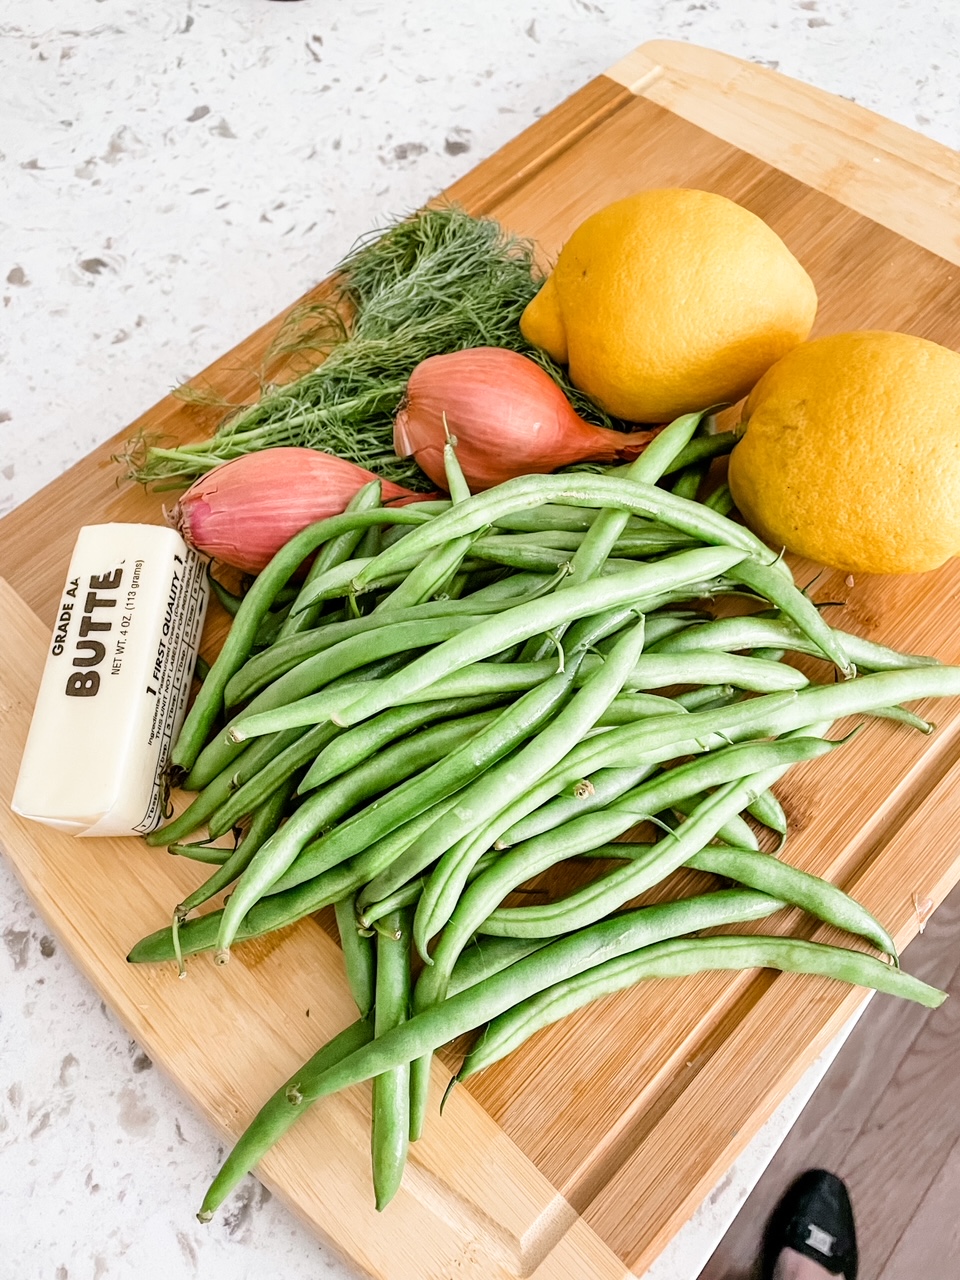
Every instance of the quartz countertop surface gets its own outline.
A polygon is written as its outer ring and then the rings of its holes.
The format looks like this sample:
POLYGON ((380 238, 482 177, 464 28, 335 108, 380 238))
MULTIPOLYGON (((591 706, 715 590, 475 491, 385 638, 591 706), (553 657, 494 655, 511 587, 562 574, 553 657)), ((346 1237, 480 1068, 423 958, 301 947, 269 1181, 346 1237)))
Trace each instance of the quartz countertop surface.
MULTIPOLYGON (((638 44, 655 37, 687 40, 746 57, 844 96, 956 148, 960 142, 960 14, 952 0, 487 0, 484 5, 415 0, 153 0, 3 0, 0 29, 0 514, 6 513, 325 275, 360 233, 417 207, 638 44)), ((201 1227, 194 1218, 198 1199, 225 1150, 214 1133, 132 1040, 63 953, 0 858, 0 1280, 99 1280, 103 1277, 221 1280, 351 1278, 356 1274, 250 1178, 213 1223, 201 1227)), ((653 1280, 693 1280, 831 1057, 827 1052, 649 1273, 653 1280)))

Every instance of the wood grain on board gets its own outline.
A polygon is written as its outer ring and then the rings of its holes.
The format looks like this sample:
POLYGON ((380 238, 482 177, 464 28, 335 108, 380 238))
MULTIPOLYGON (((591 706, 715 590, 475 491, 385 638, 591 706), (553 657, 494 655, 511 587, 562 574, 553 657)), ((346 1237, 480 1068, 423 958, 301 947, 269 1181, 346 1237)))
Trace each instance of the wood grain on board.
MULTIPOLYGON (((605 1277, 643 1271, 848 1016, 860 994, 824 980, 767 974, 712 974, 646 986, 605 1001, 548 1030, 464 1089, 416 1148, 406 1189, 381 1219, 372 1214, 365 1162, 367 1137, 362 1090, 326 1103, 264 1164, 264 1177, 304 1216, 373 1276, 428 1278, 459 1274, 605 1277)), ((644 186, 687 185, 719 191, 756 212, 778 231, 814 277, 821 299, 817 333, 868 327, 898 328, 960 348, 960 271, 943 257, 956 228, 946 203, 927 194, 958 188, 946 150, 927 142, 912 155, 902 141, 915 135, 809 88, 701 50, 656 44, 592 83, 445 193, 536 240, 546 261, 585 215, 644 186), (882 142, 883 162, 867 181, 862 169, 882 142), (724 141, 682 115, 708 123, 714 110, 724 141)), ((141 933, 158 926, 202 872, 125 841, 71 841, 2 812, 0 838, 39 907, 136 1036, 226 1132, 236 1132, 268 1089, 349 1015, 335 947, 314 921, 244 947, 226 974, 199 960, 192 982, 123 964, 123 953, 141 933), (213 1023, 217 1052, 212 1056, 191 1028, 213 1023), (299 991, 324 993, 307 1018, 299 991)), ((875 720, 842 753, 795 770, 778 789, 792 820, 788 859, 855 892, 905 943, 917 928, 913 894, 939 902, 960 876, 960 706, 926 706, 939 730, 930 738, 875 720)), ((139 432, 185 440, 216 425, 210 414, 170 397, 0 523, 0 575, 48 626, 78 526, 102 520, 160 520, 162 498, 122 483, 111 457, 139 432)), ((829 614, 835 624, 896 646, 960 663, 960 565, 933 574, 895 579, 819 577, 815 597, 842 603, 829 614)), ((1 611, 17 661, 0 679, 0 713, 21 734, 44 642, 43 630, 11 593, 1 611)), ((234 402, 252 397, 281 316, 206 370, 196 382, 234 402)), ((784 913, 764 929, 831 937, 795 913, 784 913)), ((794 563, 801 584, 815 578, 817 566, 794 563)), ((9 751, 3 788, 13 785, 9 751)))

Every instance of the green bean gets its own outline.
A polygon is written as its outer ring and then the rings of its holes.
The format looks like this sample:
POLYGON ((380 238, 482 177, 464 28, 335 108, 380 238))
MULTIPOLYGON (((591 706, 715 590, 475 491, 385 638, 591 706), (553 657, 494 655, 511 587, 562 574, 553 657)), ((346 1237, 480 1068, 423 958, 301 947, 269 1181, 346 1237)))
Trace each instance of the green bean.
POLYGON ((358 587, 380 578, 411 558, 419 557, 438 544, 495 522, 500 516, 535 503, 560 500, 571 505, 625 510, 637 514, 646 514, 705 543, 741 549, 762 565, 768 563, 789 582, 789 571, 757 537, 744 528, 699 504, 678 498, 654 486, 634 480, 580 473, 562 475, 528 476, 510 480, 455 507, 409 535, 402 543, 383 552, 373 565, 367 565, 358 575, 358 587))
MULTIPOLYGON (((775 645, 818 657, 823 657, 821 649, 787 620, 753 616, 720 619, 692 627, 651 644, 650 649, 659 653, 695 651, 733 650, 755 648, 759 645, 775 645)), ((834 634, 838 636, 850 658, 859 668, 875 671, 910 668, 922 665, 941 665, 936 659, 905 654, 834 628, 834 634)))
MULTIPOLYGON (((225 691, 225 702, 228 707, 240 704, 307 659, 355 636, 380 629, 386 621, 382 614, 374 614, 327 624, 278 641, 269 649, 252 657, 230 680, 225 691)), ((428 601, 420 605, 390 613, 389 623, 416 623, 427 619, 496 613, 508 606, 503 598, 479 598, 472 596, 465 600, 428 601)), ((530 593, 529 598, 537 598, 544 592, 542 587, 530 593)))
POLYGON ((303 795, 360 763, 385 745, 432 722, 468 714, 489 707, 493 699, 490 694, 477 697, 442 699, 398 707, 385 711, 372 720, 350 730, 340 732, 317 756, 298 789, 303 795))
MULTIPOLYGON (((700 423, 704 413, 695 413, 682 416, 663 429, 624 473, 625 480, 654 486, 668 465, 675 460, 681 449, 688 444, 700 423)), ((594 576, 610 554, 613 546, 625 528, 629 512, 607 506, 597 516, 574 557, 571 582, 579 584, 594 576)))
MULTIPOLYGON (((732 845, 754 851, 759 851, 759 842, 753 830, 739 814, 732 814, 716 832, 716 838, 732 845)), ((707 797, 701 793, 679 800, 672 806, 673 810, 684 818, 688 818, 707 797)))
POLYGON ((208 831, 213 839, 231 829, 245 816, 261 804, 289 778, 315 757, 326 744, 336 736, 336 728, 327 724, 309 730, 271 760, 257 773, 239 786, 231 795, 208 819, 208 831))
POLYGON ((183 857, 205 864, 221 866, 227 862, 232 855, 232 851, 228 848, 209 845, 205 840, 190 844, 174 843, 167 848, 170 854, 183 857))
POLYGON ((372 526, 365 530, 356 549, 356 559, 374 559, 382 549, 382 527, 372 526))
MULTIPOLYGON (((401 583, 415 562, 405 559, 401 561, 400 566, 360 587, 355 581, 362 570, 375 564, 378 557, 362 557, 358 556, 333 566, 318 576, 304 589, 291 612, 291 617, 321 607, 328 601, 334 599, 344 599, 364 593, 375 592, 401 583)), ((393 544, 380 554, 395 550, 399 544, 393 544)))
POLYGON ((423 887, 423 876, 406 882, 397 889, 383 897, 371 902, 368 906, 358 911, 358 921, 362 928, 369 929, 392 911, 415 906, 423 887))
POLYGON ((228 680, 247 658, 261 622, 276 596, 305 558, 324 542, 350 529, 382 521, 416 524, 432 518, 411 508, 397 510, 361 512, 338 516, 310 525, 285 544, 255 580, 239 608, 229 633, 213 666, 185 720, 170 756, 170 766, 185 773, 192 768, 222 706, 223 694, 228 680))
POLYGON ((658 883, 711 841, 730 817, 740 812, 758 790, 764 789, 781 774, 783 766, 823 755, 840 745, 813 738, 798 738, 779 742, 736 746, 671 770, 641 785, 607 810, 572 821, 563 828, 513 848, 460 900, 433 958, 437 977, 427 971, 423 995, 436 988, 441 999, 444 979, 463 943, 476 930, 513 936, 543 936, 570 931, 611 912, 658 883), (496 907, 508 892, 558 861, 615 839, 647 816, 713 784, 720 788, 700 803, 689 818, 653 846, 647 855, 558 901, 536 907, 510 908, 496 907))
MULTIPOLYGON (((598 513, 573 557, 570 577, 559 589, 578 587, 598 575, 610 556, 613 547, 624 531, 630 512, 604 505, 604 509, 598 513)), ((625 480, 653 485, 660 479, 664 469, 690 440, 700 423, 703 413, 683 415, 663 429, 624 473, 625 480)), ((532 637, 523 654, 523 659, 532 660, 544 656, 542 639, 534 642, 532 637)))
POLYGON ((758 795, 748 807, 748 811, 757 821, 771 829, 781 836, 782 840, 786 838, 788 831, 788 821, 782 806, 772 791, 768 790, 758 795))
POLYGON ((679 693, 672 700, 679 703, 682 708, 690 712, 726 703, 726 700, 734 696, 735 692, 732 685, 705 685, 698 689, 693 689, 679 693))
POLYGON ((664 475, 669 475, 701 461, 708 460, 730 453, 737 442, 738 436, 733 432, 718 433, 701 435, 694 438, 687 444, 664 470, 664 475))
MULTIPOLYGON (((370 1043, 339 1064, 322 1072, 303 1069, 286 1095, 301 1099, 293 1105, 302 1107, 398 1065, 416 1059, 484 1023, 537 992, 568 981, 582 971, 669 938, 712 927, 762 918, 783 907, 776 899, 749 891, 721 891, 684 900, 636 910, 556 941, 438 1005, 415 1014, 404 1025, 370 1043)), ((888 978, 899 979, 906 976, 877 961, 872 961, 888 978)))
MULTIPOLYGON (((199 790, 230 765, 243 751, 242 741, 233 736, 233 729, 239 717, 234 717, 222 730, 213 736, 200 753, 184 784, 199 790)), ((393 673, 407 663, 408 655, 403 652, 392 654, 332 679, 322 694, 334 707, 356 696, 356 686, 393 673)), ((289 691, 287 686, 281 686, 279 693, 272 685, 259 696, 265 700, 260 706, 289 691)), ((283 730, 297 725, 283 725, 283 730)))
POLYGON ((359 932, 356 916, 356 894, 349 894, 333 904, 348 985, 362 1019, 366 1019, 374 1007, 375 999, 376 964, 373 940, 359 932))
POLYGON ((734 580, 748 587, 779 608, 821 651, 824 657, 835 665, 846 678, 856 675, 856 669, 847 652, 844 642, 822 617, 816 606, 794 585, 792 577, 781 572, 777 566, 766 564, 758 559, 751 559, 750 563, 741 562, 733 575, 734 580))
MULTIPOLYGON (((548 679, 499 713, 488 727, 431 768, 344 822, 305 851, 274 886, 275 890, 285 888, 312 878, 328 866, 359 853, 397 827, 431 808, 438 801, 456 792, 506 755, 540 728, 567 695, 569 678, 562 673, 548 679)), ((386 752, 374 759, 382 760, 386 752)))
MULTIPOLYGON (((517 603, 523 598, 535 598, 527 593, 536 591, 539 595, 553 589, 559 580, 558 575, 517 573, 498 578, 491 582, 472 591, 463 602, 464 606, 478 604, 482 601, 485 605, 493 605, 503 602, 517 603)), ((484 612, 481 608, 475 609, 469 611, 484 612)))
POLYGON ((934 732, 936 725, 899 706, 891 706, 891 707, 875 709, 866 713, 873 717, 893 720, 907 725, 925 734, 934 732))
MULTIPOLYGON (((586 533, 595 519, 595 512, 556 504, 544 503, 504 513, 492 522, 494 529, 534 534, 549 533, 586 533)), ((630 516, 628 520, 627 532, 635 532, 656 529, 655 523, 647 519, 630 516)))
POLYGON ((747 887, 768 893, 792 905, 800 907, 816 918, 864 938, 896 961, 898 957, 895 943, 883 926, 863 907, 841 890, 823 879, 800 870, 769 855, 741 849, 709 846, 687 861, 686 866, 724 877, 747 887))
POLYGON ((571 563, 571 554, 567 551, 536 544, 517 544, 507 537, 492 539, 482 539, 473 545, 472 554, 480 560, 526 571, 541 572, 551 572, 571 563))
POLYGON ((620 694, 597 721, 598 726, 608 727, 634 723, 637 719, 650 715, 684 711, 682 705, 675 699, 647 693, 620 694))
POLYGON ((303 1113, 302 1107, 291 1105, 287 1095, 295 1079, 305 1073, 322 1073, 338 1062, 348 1057, 373 1038, 373 1028, 368 1021, 361 1019, 346 1028, 326 1044, 298 1071, 297 1076, 284 1083, 260 1110, 228 1157, 205 1195, 198 1217, 201 1222, 208 1222, 221 1204, 242 1179, 282 1137, 303 1113))
POLYGON ((450 998, 480 983, 546 946, 554 940, 498 938, 479 936, 473 939, 458 961, 451 975, 448 990, 450 998))
POLYGON ((504 831, 495 843, 495 848, 503 850, 556 828, 573 819, 608 806, 646 779, 655 766, 644 764, 633 768, 602 769, 576 786, 573 795, 558 797, 539 807, 504 831))
MULTIPOLYGON (((377 1210, 382 1211, 399 1189, 408 1151, 410 1101, 408 1064, 400 1064, 373 1078, 372 1159, 373 1180, 377 1210)), ((408 1014, 410 991, 410 943, 409 918, 405 912, 396 911, 385 919, 386 932, 378 934, 376 976, 375 1036, 381 1036, 406 1022, 408 1014)))
POLYGON ((689 549, 699 544, 700 540, 670 530, 653 528, 649 530, 625 531, 614 544, 611 550, 611 554, 618 557, 636 557, 645 558, 652 555, 668 553, 675 550, 689 549))
POLYGON ((456 452, 457 439, 450 435, 444 417, 444 425, 446 436, 443 453, 444 466, 447 483, 447 488, 452 504, 462 503, 471 497, 471 493, 460 464, 456 452))
POLYGON ((302 731, 298 728, 277 735, 267 736, 255 743, 251 743, 240 755, 239 760, 233 762, 210 781, 181 815, 170 823, 148 834, 145 839, 149 846, 169 845, 182 839, 205 824, 208 819, 248 777, 252 777, 267 763, 300 737, 302 731))
POLYGON ((254 813, 251 823, 231 855, 207 881, 183 900, 176 909, 176 915, 185 918, 188 913, 202 905, 231 884, 246 869, 256 852, 280 825, 287 804, 293 791, 294 779, 290 778, 269 796, 254 813))
POLYGON ((269 647, 276 639, 284 621, 289 613, 289 607, 278 610, 268 612, 258 629, 252 648, 253 651, 261 651, 269 647))
MULTIPOLYGON (((321 606, 298 611, 296 606, 304 592, 315 580, 329 569, 352 558, 365 534, 363 528, 354 528, 328 541, 317 554, 306 576, 292 608, 279 633, 281 638, 288 638, 314 626, 320 615, 321 606)), ((361 487, 346 507, 346 513, 376 509, 382 504, 382 485, 377 479, 361 487)), ((228 684, 227 691, 227 705, 231 705, 228 684)))
MULTIPOLYGON (((709 461, 701 461, 690 465, 681 471, 679 477, 672 487, 672 491, 675 495, 692 500, 696 500, 697 494, 709 468, 709 461)), ((714 505, 710 509, 717 510, 714 505)))
MULTIPOLYGON (((885 992, 937 1009, 947 994, 861 952, 798 940, 757 936, 750 937, 728 936, 709 938, 667 940, 607 962, 520 1003, 490 1024, 456 1077, 460 1081, 507 1055, 536 1031, 555 1022, 591 1002, 649 979, 680 977, 712 970, 770 968, 788 972, 814 974, 885 992)), ((327 1073, 327 1078, 352 1074, 366 1050, 362 1050, 327 1073)))
MULTIPOLYGON (((463 697, 492 697, 530 691, 556 672, 556 660, 533 663, 498 663, 486 661, 472 664, 438 680, 433 684, 411 692, 405 697, 395 700, 395 705, 409 705, 463 697)), ((271 711, 252 714, 231 730, 235 741, 275 732, 279 729, 313 724, 330 719, 335 711, 356 697, 358 685, 353 683, 349 689, 345 686, 311 695, 271 711)))
POLYGON ((711 548, 680 553, 654 565, 644 565, 609 578, 592 581, 531 603, 517 606, 492 618, 480 621, 468 631, 445 642, 412 662, 402 675, 389 678, 379 688, 359 697, 356 703, 335 713, 335 722, 344 725, 354 724, 397 702, 410 691, 426 687, 448 673, 501 651, 507 646, 546 631, 566 621, 592 615, 619 605, 635 604, 641 597, 712 577, 738 562, 743 553, 735 548, 711 548))
POLYGON ((750 656, 774 662, 782 662, 786 653, 785 649, 762 646, 749 651, 750 656))
MULTIPOLYGON (((641 557, 689 548, 698 544, 696 540, 666 528, 650 525, 646 527, 628 527, 612 546, 611 554, 623 557, 641 557)), ((513 533, 497 530, 481 539, 475 546, 475 554, 483 558, 488 551, 496 550, 497 543, 515 547, 532 546, 541 549, 576 551, 584 540, 584 533, 561 529, 544 529, 538 532, 513 533)))
MULTIPOLYGON (((719 682, 741 689, 762 692, 773 692, 804 688, 810 682, 803 673, 792 667, 755 658, 719 653, 708 654, 691 652, 678 657, 667 654, 643 654, 624 684, 630 690, 662 688, 676 684, 713 684, 719 682)), ((595 663, 588 661, 581 670, 581 677, 588 676, 595 663)))
POLYGON ((479 532, 460 537, 433 549, 410 571, 402 582, 381 601, 373 612, 380 616, 389 615, 396 611, 418 605, 428 600, 439 591, 444 583, 457 573, 464 560, 479 536, 479 532))
POLYGON ((724 481, 704 499, 704 504, 720 514, 728 517, 736 508, 728 484, 724 481))
POLYGON ((238 595, 231 592, 215 577, 208 565, 207 577, 214 594, 221 606, 230 617, 235 617, 243 600, 242 595, 238 595))
MULTIPOLYGON (((386 750, 313 795, 300 806, 281 829, 259 850, 225 906, 218 939, 218 963, 227 961, 230 945, 244 916, 250 908, 290 867, 310 838, 365 800, 439 760, 444 759, 496 719, 495 713, 490 712, 451 722, 444 722, 386 750)), ((337 864, 327 862, 314 867, 310 877, 337 864)))
POLYGON ((436 919, 445 910, 442 904, 454 902, 462 891, 467 875, 500 831, 489 833, 486 825, 568 755, 570 743, 578 741, 615 697, 642 650, 644 642, 644 618, 621 637, 603 665, 545 728, 514 756, 489 772, 461 794, 454 808, 407 850, 406 858, 416 851, 421 859, 417 872, 441 857, 421 896, 414 923, 414 942, 422 957, 427 960, 427 945, 437 930, 436 919), (481 837, 463 848, 457 839, 472 831, 481 837))

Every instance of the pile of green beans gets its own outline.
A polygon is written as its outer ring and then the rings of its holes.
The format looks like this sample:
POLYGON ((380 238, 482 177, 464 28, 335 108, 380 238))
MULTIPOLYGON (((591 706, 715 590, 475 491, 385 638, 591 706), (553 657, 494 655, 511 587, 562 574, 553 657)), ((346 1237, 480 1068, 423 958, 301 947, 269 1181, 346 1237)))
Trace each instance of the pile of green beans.
POLYGON ((842 890, 760 849, 788 837, 788 815, 771 789, 793 765, 830 754, 851 740, 828 738, 833 722, 854 713, 892 717, 927 733, 933 728, 900 703, 960 693, 960 670, 834 629, 795 583, 784 561, 732 519, 725 485, 703 501, 702 415, 686 415, 664 429, 636 463, 605 475, 528 476, 470 496, 450 442, 445 452, 450 500, 385 509, 376 482, 363 488, 343 515, 317 523, 290 540, 240 598, 223 597, 234 616, 229 636, 199 690, 172 754, 171 777, 197 796, 147 843, 214 865, 208 879, 173 909, 172 922, 132 948, 132 963, 179 960, 206 950, 226 964, 232 947, 332 905, 358 1021, 325 1046, 265 1104, 206 1194, 200 1217, 205 1218, 313 1101, 356 1082, 373 1080, 372 1178, 377 1208, 384 1208, 400 1186, 408 1143, 423 1131, 433 1053, 458 1035, 483 1028, 457 1079, 489 1066, 547 1024, 596 999, 648 978, 757 966, 829 976, 937 1006, 943 994, 901 972, 893 941, 883 925, 842 890), (789 905, 845 931, 881 955, 780 937, 696 937, 704 929, 762 919, 789 905), (638 908, 635 901, 684 866, 718 877, 718 888, 693 897, 638 908), (560 893, 528 884, 564 863, 578 886, 560 893), (632 828, 652 823, 656 842, 630 842, 632 828), (194 914, 226 891, 221 906, 194 914), (782 659, 803 654, 803 671, 782 659))

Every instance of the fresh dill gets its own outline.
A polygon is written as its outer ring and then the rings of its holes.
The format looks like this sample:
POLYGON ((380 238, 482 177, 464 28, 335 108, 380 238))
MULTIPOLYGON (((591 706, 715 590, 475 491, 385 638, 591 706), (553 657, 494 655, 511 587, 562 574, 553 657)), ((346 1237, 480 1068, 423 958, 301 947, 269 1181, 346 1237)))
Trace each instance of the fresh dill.
MULTIPOLYGON (((474 218, 458 207, 431 208, 361 240, 336 270, 337 291, 329 302, 296 310, 281 333, 271 354, 322 356, 322 362, 301 377, 281 385, 267 384, 257 403, 233 410, 210 438, 171 448, 145 440, 133 442, 124 458, 133 479, 161 489, 185 484, 222 462, 264 448, 292 445, 314 447, 345 457, 389 480, 421 492, 433 487, 412 459, 399 459, 393 451, 393 420, 414 367, 429 356, 479 346, 509 347, 532 357, 558 381, 580 415, 601 425, 621 426, 570 384, 566 371, 524 341, 518 325, 521 314, 542 283, 531 242, 510 235, 494 220, 474 218)), ((199 402, 191 388, 184 388, 184 398, 199 402)))

